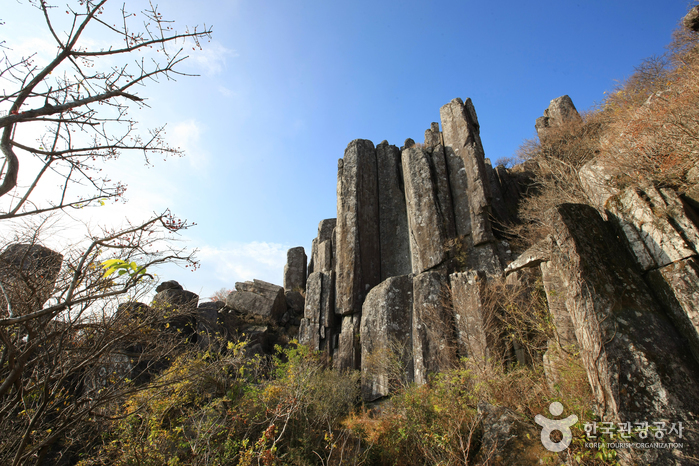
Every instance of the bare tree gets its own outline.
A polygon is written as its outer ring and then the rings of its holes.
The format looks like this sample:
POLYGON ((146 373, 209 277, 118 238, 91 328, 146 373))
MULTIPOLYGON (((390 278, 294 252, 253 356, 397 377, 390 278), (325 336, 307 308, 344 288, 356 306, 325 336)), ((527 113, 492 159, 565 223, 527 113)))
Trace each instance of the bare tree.
POLYGON ((0 255, 0 463, 17 465, 56 461, 69 450, 85 447, 94 436, 96 424, 120 415, 120 402, 128 394, 147 386, 148 376, 161 367, 163 361, 187 343, 174 332, 165 331, 178 309, 154 309, 134 303, 153 285, 152 266, 174 261, 197 267, 192 255, 172 242, 178 232, 190 226, 167 211, 119 229, 103 229, 57 253, 41 245, 48 214, 100 204, 123 195, 124 186, 102 171, 103 162, 116 158, 124 151, 140 151, 147 161, 152 154, 182 154, 164 141, 164 127, 155 128, 142 136, 129 112, 147 105, 137 91, 148 83, 183 75, 178 66, 185 60, 184 47, 200 47, 200 40, 210 37, 211 28, 176 31, 151 2, 143 12, 129 12, 125 4, 109 11, 106 0, 72 0, 66 9, 53 7, 44 0, 28 0, 39 12, 56 45, 55 57, 47 61, 37 55, 14 57, 11 42, 0 42, 0 81, 3 87, 0 106, 8 111, 0 117, 2 163, 0 167, 0 220, 24 219, 35 226, 2 241, 0 255), (109 46, 90 48, 95 33, 112 38, 109 46), (58 179, 59 189, 47 198, 45 184, 58 179), (70 18, 67 24, 56 17, 70 18))

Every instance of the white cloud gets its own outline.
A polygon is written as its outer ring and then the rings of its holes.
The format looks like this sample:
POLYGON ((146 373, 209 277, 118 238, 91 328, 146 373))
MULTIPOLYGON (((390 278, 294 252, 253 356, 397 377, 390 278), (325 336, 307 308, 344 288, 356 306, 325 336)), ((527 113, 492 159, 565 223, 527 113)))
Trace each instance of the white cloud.
POLYGON ((203 50, 199 50, 191 56, 193 62, 195 62, 198 69, 203 70, 204 75, 211 76, 216 75, 222 72, 225 67, 227 58, 229 57, 233 58, 239 56, 234 50, 228 49, 218 42, 213 41, 203 46, 203 50))
POLYGON ((186 157, 191 167, 199 170, 204 169, 208 166, 210 157, 208 153, 201 147, 199 143, 202 132, 205 130, 200 122, 190 119, 175 124, 168 132, 170 135, 169 139, 172 145, 185 151, 186 157))
POLYGON ((205 283, 207 289, 214 290, 224 286, 233 288, 235 282, 258 279, 281 285, 284 267, 286 263, 286 254, 289 247, 281 244, 255 241, 248 243, 237 243, 221 248, 206 246, 202 247, 196 256, 201 262, 200 272, 205 272, 212 283, 205 283))
POLYGON ((231 97, 235 95, 235 93, 229 89, 223 86, 218 86, 218 89, 217 89, 219 92, 220 93, 226 97, 231 97))

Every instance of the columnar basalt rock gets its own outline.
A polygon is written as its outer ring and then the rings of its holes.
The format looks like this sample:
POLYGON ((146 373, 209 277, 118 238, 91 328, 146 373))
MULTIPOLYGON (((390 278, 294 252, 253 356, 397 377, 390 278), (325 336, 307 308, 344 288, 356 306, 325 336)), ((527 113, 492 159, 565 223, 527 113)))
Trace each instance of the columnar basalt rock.
MULTIPOLYGON (((564 204, 550 212, 556 246, 551 262, 551 272, 559 275, 566 288, 565 306, 570 314, 588 378, 598 404, 598 412, 605 420, 616 421, 631 419, 668 419, 689 424, 698 421, 693 407, 699 397, 699 388, 693 381, 699 377, 699 365, 691 356, 686 342, 652 298, 631 257, 618 243, 614 234, 592 206, 564 204)), ((659 452, 660 457, 672 461, 671 452, 659 452)), ((687 434, 686 439, 696 445, 696 440, 687 438, 696 434, 687 434)))
POLYGON ((446 252, 444 247, 446 239, 445 224, 440 211, 430 168, 429 155, 420 148, 415 147, 403 151, 402 158, 410 233, 410 247, 412 258, 412 272, 419 273, 434 267, 444 261, 446 252))
POLYGON ((438 122, 432 122, 430 128, 425 131, 425 140, 424 145, 426 148, 431 147, 435 147, 439 145, 443 145, 442 136, 440 131, 438 122))
POLYGON ((283 286, 285 290, 295 290, 297 291, 305 289, 307 272, 307 257, 303 247, 296 247, 288 250, 287 255, 287 261, 284 270, 283 286))
POLYGON ((389 278, 370 291, 363 306, 360 331, 361 342, 362 394, 365 401, 371 401, 387 395, 391 392, 391 379, 397 376, 403 379, 402 383, 413 382, 412 339, 412 275, 405 275, 389 278))
POLYGON ((434 188, 436 194, 438 214, 444 225, 444 230, 446 237, 450 239, 456 237, 456 228, 454 216, 454 210, 451 192, 449 184, 449 175, 444 148, 441 144, 426 149, 434 188))
POLYGON ((456 125, 454 121, 454 107, 459 105, 460 99, 456 99, 450 103, 444 106, 440 110, 440 115, 443 129, 442 136, 449 178, 449 183, 453 205, 454 217, 456 234, 460 236, 471 235, 471 217, 469 203, 469 188, 464 161, 460 154, 458 145, 464 141, 457 141, 456 129, 456 125))
POLYGON ((544 112, 544 116, 540 117, 536 120, 535 127, 540 139, 545 138, 550 128, 559 127, 567 123, 574 121, 580 121, 581 118, 571 99, 567 94, 550 101, 550 105, 544 112))
POLYGON ((408 221, 406 207, 406 198, 404 193, 400 151, 396 146, 390 145, 384 141, 376 147, 379 206, 379 231, 381 280, 394 276, 407 274, 411 272, 410 250, 408 221))
POLYGON ((456 362, 456 357, 453 330, 453 317, 449 308, 450 304, 450 297, 446 288, 447 278, 446 272, 434 270, 414 276, 413 283, 412 345, 414 357, 414 380, 419 386, 427 383, 429 375, 438 373, 448 369, 456 362))
POLYGON ((337 354, 341 360, 337 364, 341 367, 359 368, 358 345, 355 341, 355 330, 361 318, 362 305, 368 292, 380 282, 381 273, 380 262, 379 211, 376 151, 371 141, 358 139, 350 143, 338 165, 338 213, 336 229, 336 277, 335 312, 343 317, 342 327, 337 354), (354 315, 352 321, 357 325, 347 323, 344 317, 354 315))
POLYGON ((338 171, 338 211, 336 237, 337 246, 336 303, 336 312, 341 315, 360 313, 364 299, 371 288, 380 283, 379 211, 376 152, 372 142, 359 139, 351 142, 345 151, 344 158, 340 160, 338 171))
POLYGON ((334 242, 334 236, 335 238, 334 230, 336 226, 336 221, 335 217, 330 219, 325 219, 319 222, 317 238, 313 238, 311 255, 307 269, 307 274, 317 271, 326 271, 324 270, 320 270, 316 265, 319 261, 318 255, 319 253, 319 245, 326 241, 334 242))
MULTIPOLYGON (((484 152, 480 137, 480 128, 474 106, 469 98, 465 103, 460 99, 455 99, 440 109, 440 113, 442 121, 444 143, 448 156, 451 151, 462 159, 466 177, 467 197, 468 201, 465 205, 469 212, 471 227, 472 242, 474 246, 493 241, 493 237, 489 218, 491 199, 490 185, 486 171, 484 152)), ((457 218, 457 232, 462 235, 459 231, 457 218)))
POLYGON ((482 370, 493 364, 501 362, 505 354, 504 342, 498 339, 500 332, 497 322, 495 310, 486 304, 485 289, 488 280, 484 271, 470 271, 462 273, 454 273, 449 276, 452 294, 454 319, 457 335, 458 352, 460 357, 468 357, 475 367, 482 370))

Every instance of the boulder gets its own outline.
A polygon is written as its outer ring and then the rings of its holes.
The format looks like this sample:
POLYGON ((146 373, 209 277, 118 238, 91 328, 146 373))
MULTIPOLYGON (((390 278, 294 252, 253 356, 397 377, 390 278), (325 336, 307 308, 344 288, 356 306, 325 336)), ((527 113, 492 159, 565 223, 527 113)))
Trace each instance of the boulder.
POLYGON ((370 291, 363 306, 360 329, 361 344, 362 394, 365 401, 372 401, 388 395, 394 382, 403 384, 413 382, 412 341, 412 275, 406 275, 387 279, 370 291))
POLYGON ((344 158, 339 161, 338 170, 337 207, 338 211, 336 231, 336 302, 335 311, 341 315, 360 314, 363 302, 369 290, 380 282, 379 211, 376 151, 371 141, 358 139, 351 142, 345 151, 344 158))
POLYGON ((197 315, 197 309, 199 298, 197 294, 183 289, 171 288, 166 288, 155 295, 150 306, 165 317, 166 327, 174 331, 180 332, 186 337, 191 338, 195 338, 197 315))
POLYGON ((178 282, 174 280, 169 280, 171 281, 166 281, 159 284, 156 288, 156 293, 170 289, 178 290, 182 290, 184 289, 178 282))
POLYGON ((286 303, 283 287, 259 280, 255 280, 246 282, 236 282, 236 290, 228 295, 226 302, 227 306, 237 311, 248 314, 253 314, 276 320, 280 318, 286 310, 286 303))

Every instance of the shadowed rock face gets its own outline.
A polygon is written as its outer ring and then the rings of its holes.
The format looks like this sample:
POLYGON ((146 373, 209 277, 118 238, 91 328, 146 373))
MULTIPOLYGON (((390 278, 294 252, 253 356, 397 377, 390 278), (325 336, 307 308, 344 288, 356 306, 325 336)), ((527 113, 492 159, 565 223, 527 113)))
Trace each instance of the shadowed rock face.
POLYGON ((0 282, 3 286, 4 292, 0 294, 0 312, 7 312, 14 316, 24 315, 41 309, 53 290, 62 264, 63 256, 48 248, 35 244, 10 244, 0 255, 0 282), (9 308, 7 299, 9 299, 9 308))

